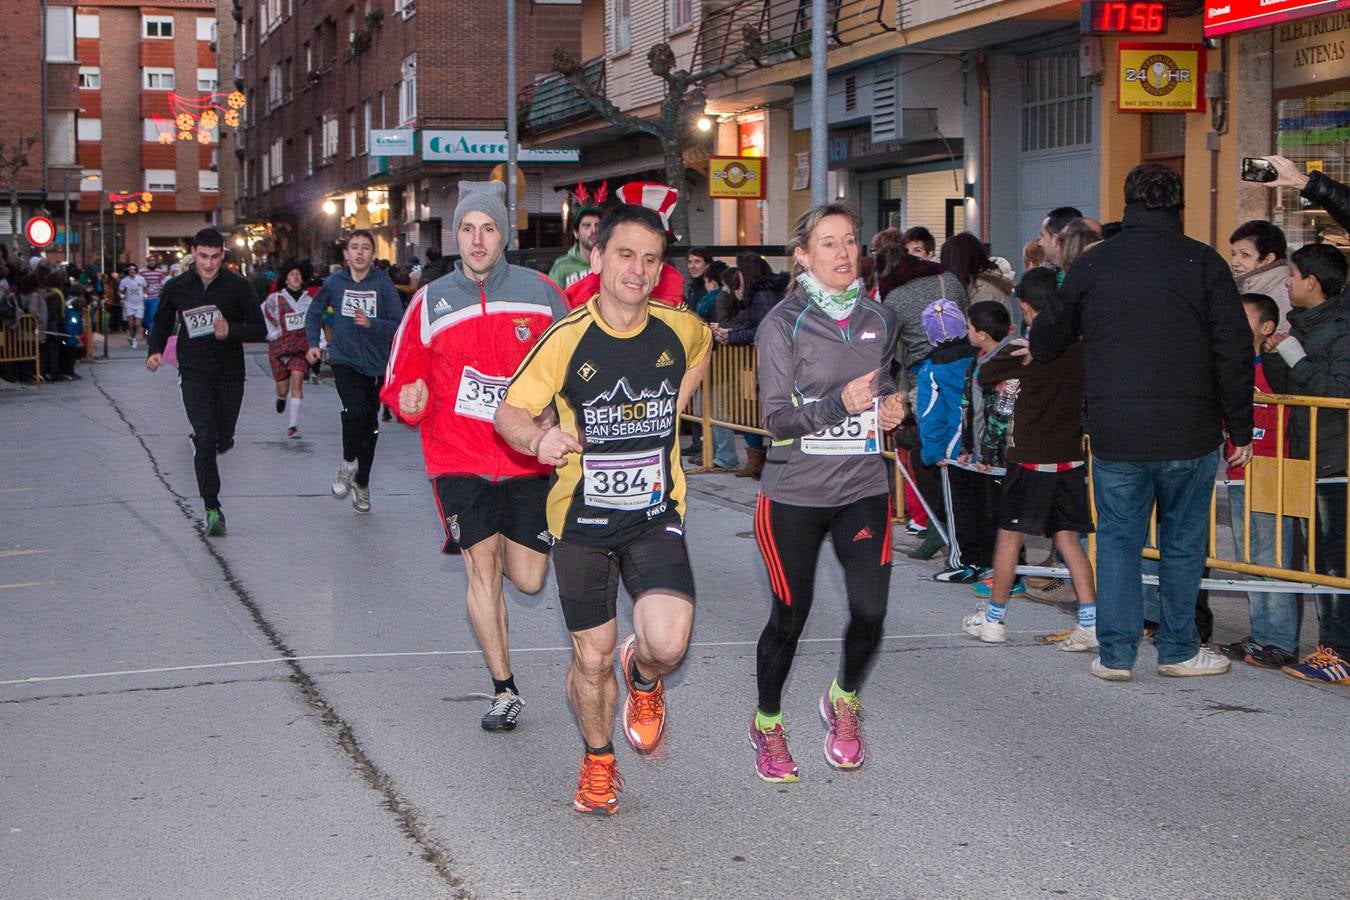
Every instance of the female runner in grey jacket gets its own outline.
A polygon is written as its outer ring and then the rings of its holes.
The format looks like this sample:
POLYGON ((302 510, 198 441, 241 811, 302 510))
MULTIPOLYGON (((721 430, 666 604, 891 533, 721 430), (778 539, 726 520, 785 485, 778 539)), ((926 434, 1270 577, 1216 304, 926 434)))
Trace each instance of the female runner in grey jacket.
POLYGON ((749 726, 759 778, 773 782, 797 781, 797 769, 787 748, 780 703, 782 690, 811 607, 817 558, 827 533, 844 568, 850 615, 839 674, 821 698, 820 708, 826 729, 825 756, 836 768, 857 768, 865 759, 858 690, 881 639, 888 598, 891 548, 889 468, 881 455, 882 435, 905 418, 904 403, 887 371, 899 336, 894 312, 868 298, 858 278, 858 218, 849 206, 833 204, 811 209, 796 222, 793 239, 795 289, 761 322, 756 339, 764 427, 772 436, 756 511, 756 538, 766 566, 773 596, 769 620, 759 640, 757 658, 758 708, 749 726))

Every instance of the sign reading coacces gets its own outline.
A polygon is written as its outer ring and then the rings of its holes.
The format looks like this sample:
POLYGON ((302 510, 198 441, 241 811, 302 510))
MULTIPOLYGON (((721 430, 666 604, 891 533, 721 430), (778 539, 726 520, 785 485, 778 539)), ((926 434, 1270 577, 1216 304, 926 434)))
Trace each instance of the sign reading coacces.
POLYGON ((1204 45, 1183 43, 1119 43, 1118 80, 1119 110, 1124 111, 1151 112, 1187 112, 1204 111, 1203 84, 1206 58, 1204 45))
MULTIPOLYGON (((458 130, 444 130, 437 129, 421 131, 422 161, 468 162, 495 163, 508 161, 508 146, 506 133, 498 131, 458 130)), ((580 161, 580 150, 564 150, 520 148, 517 155, 519 163, 575 163, 580 161)))
POLYGON ((1211 37, 1274 25, 1285 21, 1343 10, 1350 9, 1350 0, 1206 0, 1204 7, 1204 36, 1211 37))

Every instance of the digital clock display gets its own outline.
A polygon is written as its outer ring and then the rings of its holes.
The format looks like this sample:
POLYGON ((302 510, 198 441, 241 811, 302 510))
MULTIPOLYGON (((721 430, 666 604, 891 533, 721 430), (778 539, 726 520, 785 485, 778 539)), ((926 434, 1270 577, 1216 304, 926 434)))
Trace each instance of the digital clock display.
POLYGON ((1096 35, 1157 35, 1165 33, 1167 28, 1166 4, 1162 2, 1132 2, 1128 0, 1094 0, 1081 5, 1081 30, 1083 34, 1096 35))

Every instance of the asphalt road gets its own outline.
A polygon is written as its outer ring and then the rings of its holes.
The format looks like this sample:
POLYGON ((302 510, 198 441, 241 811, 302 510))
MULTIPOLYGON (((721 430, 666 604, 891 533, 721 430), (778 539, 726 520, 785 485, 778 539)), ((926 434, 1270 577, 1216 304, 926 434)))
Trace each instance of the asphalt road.
MULTIPOLYGON (((440 535, 415 432, 394 424, 381 433, 368 518, 327 494, 339 453, 338 401, 330 380, 306 390, 301 441, 286 441, 262 354, 253 351, 237 447, 221 461, 229 536, 208 542, 200 536, 187 426, 171 370, 149 375, 133 352, 114 345, 112 361, 82 367, 83 382, 0 390, 0 897, 928 897, 932 896, 1303 897, 1345 894, 1350 876, 1345 812, 1350 808, 1350 693, 1239 665, 1225 678, 1160 679, 1146 648, 1132 684, 1107 684, 1089 676, 1087 656, 1055 652, 1032 638, 1070 622, 1050 606, 1013 601, 1007 646, 985 646, 961 634, 958 620, 973 604, 968 588, 932 583, 933 563, 896 562, 885 645, 865 691, 869 764, 854 774, 827 767, 815 702, 836 669, 843 623, 842 578, 828 550, 823 556, 816 608, 786 693, 785 713, 802 782, 776 787, 758 781, 744 731, 754 704, 754 645, 767 612, 767 581, 752 540, 753 485, 724 475, 693 477, 688 532, 700 593, 693 648, 668 685, 671 723, 660 755, 642 760, 621 745, 622 813, 612 818, 577 817, 570 807, 581 745, 561 687, 568 645, 551 582, 536 598, 510 597, 514 671, 528 704, 516 733, 486 735, 477 725, 490 684, 465 618, 461 561, 438 553, 440 535)), ((1216 600, 1220 641, 1246 633, 1245 597, 1216 600)))

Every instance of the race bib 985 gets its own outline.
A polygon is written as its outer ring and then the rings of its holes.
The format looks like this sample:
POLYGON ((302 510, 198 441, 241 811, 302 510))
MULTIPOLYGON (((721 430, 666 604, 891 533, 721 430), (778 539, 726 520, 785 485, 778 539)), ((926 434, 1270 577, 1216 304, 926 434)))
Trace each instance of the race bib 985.
POLYGON ((874 400, 869 408, 850 416, 841 422, 801 438, 801 452, 813 455, 855 455, 880 453, 881 447, 878 414, 878 401, 874 400))

